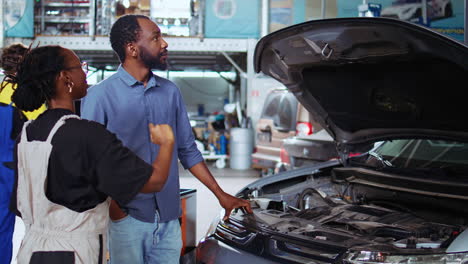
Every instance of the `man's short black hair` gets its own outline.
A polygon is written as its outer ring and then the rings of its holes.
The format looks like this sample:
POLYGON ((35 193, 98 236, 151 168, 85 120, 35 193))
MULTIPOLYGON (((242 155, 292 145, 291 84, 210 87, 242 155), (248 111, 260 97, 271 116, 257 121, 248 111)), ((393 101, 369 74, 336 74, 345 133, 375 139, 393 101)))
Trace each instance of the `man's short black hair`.
POLYGON ((149 19, 149 17, 143 15, 139 15, 129 14, 121 17, 114 23, 111 29, 110 36, 110 40, 112 48, 118 56, 121 63, 125 62, 125 46, 129 43, 137 41, 139 37, 139 32, 141 28, 138 22, 138 18, 149 19))

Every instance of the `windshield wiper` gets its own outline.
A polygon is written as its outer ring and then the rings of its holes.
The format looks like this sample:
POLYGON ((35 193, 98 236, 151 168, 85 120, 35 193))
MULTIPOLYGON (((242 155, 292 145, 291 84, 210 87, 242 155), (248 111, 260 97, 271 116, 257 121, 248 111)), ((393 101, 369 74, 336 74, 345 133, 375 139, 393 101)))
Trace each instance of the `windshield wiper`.
POLYGON ((373 151, 369 151, 368 154, 373 157, 382 162, 382 164, 386 167, 394 167, 394 165, 389 161, 383 158, 383 156, 378 153, 377 153, 373 151))

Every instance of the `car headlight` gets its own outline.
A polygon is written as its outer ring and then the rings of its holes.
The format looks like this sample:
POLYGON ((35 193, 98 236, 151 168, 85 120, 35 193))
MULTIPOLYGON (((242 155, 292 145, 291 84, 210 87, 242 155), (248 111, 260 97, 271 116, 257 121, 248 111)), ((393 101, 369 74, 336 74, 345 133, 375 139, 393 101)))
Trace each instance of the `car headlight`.
POLYGON ((464 252, 447 254, 421 255, 391 255, 387 253, 382 252, 360 251, 358 252, 350 253, 346 258, 347 263, 356 264, 442 264, 468 264, 468 252, 464 252))

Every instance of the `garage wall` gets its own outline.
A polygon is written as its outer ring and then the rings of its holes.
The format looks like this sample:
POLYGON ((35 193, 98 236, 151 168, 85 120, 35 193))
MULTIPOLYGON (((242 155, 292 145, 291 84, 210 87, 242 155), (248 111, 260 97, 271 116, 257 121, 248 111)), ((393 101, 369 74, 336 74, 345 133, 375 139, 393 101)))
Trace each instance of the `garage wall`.
POLYGON ((185 102, 186 103, 187 111, 197 113, 198 104, 204 104, 205 113, 210 113, 223 110, 224 100, 229 98, 229 84, 224 80, 218 77, 206 77, 202 78, 198 77, 169 77, 169 79, 175 83, 180 89, 185 102))

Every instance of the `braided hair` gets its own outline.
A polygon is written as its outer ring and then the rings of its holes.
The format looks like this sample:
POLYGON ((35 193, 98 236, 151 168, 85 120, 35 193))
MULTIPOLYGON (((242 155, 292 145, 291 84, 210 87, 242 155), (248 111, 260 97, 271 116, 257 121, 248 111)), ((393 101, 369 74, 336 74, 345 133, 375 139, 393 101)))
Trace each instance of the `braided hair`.
POLYGON ((111 46, 118 56, 121 63, 125 62, 125 45, 129 43, 137 41, 139 37, 139 33, 141 29, 137 19, 140 18, 145 19, 149 19, 147 16, 130 14, 131 15, 125 15, 119 18, 113 25, 111 29, 110 38, 111 46))
POLYGON ((16 106, 18 108, 25 111, 32 111, 37 109, 46 102, 55 96, 55 83, 57 75, 65 68, 65 60, 63 50, 63 48, 59 46, 44 46, 32 49, 25 54, 22 61, 18 64, 17 68, 16 75, 9 75, 5 76, 7 82, 17 84, 16 88, 12 96, 12 101, 16 106))

